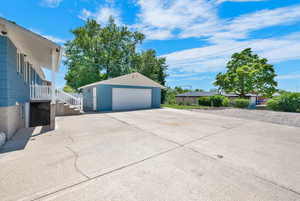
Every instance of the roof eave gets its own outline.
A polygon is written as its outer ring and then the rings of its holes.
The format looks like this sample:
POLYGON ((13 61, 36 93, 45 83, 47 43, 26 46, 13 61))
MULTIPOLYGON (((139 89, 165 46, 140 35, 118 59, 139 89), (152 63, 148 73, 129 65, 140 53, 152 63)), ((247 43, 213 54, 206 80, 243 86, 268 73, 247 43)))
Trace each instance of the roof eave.
MULTIPOLYGON (((100 83, 95 83, 87 85, 77 88, 79 89, 79 90, 95 86, 101 85, 105 85, 120 86, 136 86, 138 85, 132 85, 120 84, 116 84, 100 83)), ((157 86, 153 86, 155 85, 151 86, 144 85, 142 86, 138 86, 140 87, 150 87, 157 88, 166 89, 166 87, 162 86, 163 85, 157 86)))

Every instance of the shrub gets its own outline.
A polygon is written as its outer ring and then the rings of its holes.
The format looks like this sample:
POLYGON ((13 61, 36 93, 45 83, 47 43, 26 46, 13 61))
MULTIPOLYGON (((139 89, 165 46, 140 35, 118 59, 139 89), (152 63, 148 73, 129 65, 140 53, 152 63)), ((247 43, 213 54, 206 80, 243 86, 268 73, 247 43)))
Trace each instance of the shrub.
POLYGON ((215 96, 211 96, 210 99, 211 105, 215 107, 220 107, 225 105, 223 105, 227 100, 225 99, 229 99, 227 97, 220 95, 213 95, 215 96))
POLYGON ((250 103, 249 99, 239 98, 237 98, 233 100, 232 103, 233 107, 243 108, 247 108, 248 107, 250 103))
POLYGON ((176 104, 176 96, 175 98, 176 93, 171 89, 167 89, 165 93, 165 96, 164 103, 171 104, 176 104))
POLYGON ((208 97, 200 97, 198 100, 198 104, 204 106, 211 106, 210 98, 208 97))
POLYGON ((206 97, 202 97, 198 99, 198 101, 199 105, 208 106, 212 106, 216 107, 227 106, 229 105, 229 99, 227 97, 220 95, 213 95, 215 96, 206 97))
POLYGON ((228 107, 230 102, 230 101, 228 97, 226 97, 223 99, 222 106, 224 107, 228 107))
POLYGON ((293 112, 300 112, 300 93, 286 92, 279 96, 273 98, 268 101, 267 102, 267 107, 272 110, 278 111, 293 112))

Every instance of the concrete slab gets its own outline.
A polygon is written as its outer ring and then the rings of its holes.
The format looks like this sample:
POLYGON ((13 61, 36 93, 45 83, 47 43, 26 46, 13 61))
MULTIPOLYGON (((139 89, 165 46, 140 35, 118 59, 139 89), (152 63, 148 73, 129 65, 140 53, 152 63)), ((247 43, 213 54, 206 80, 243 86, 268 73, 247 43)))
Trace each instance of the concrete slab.
POLYGON ((0 198, 5 201, 20 200, 155 200, 300 200, 300 160, 300 128, 259 122, 195 112, 166 109, 125 112, 90 114, 57 118, 55 131, 49 131, 41 129, 23 129, 8 143, 0 151, 0 198))
POLYGON ((92 179, 89 181, 43 198, 45 200, 68 201, 107 200, 128 200, 132 201, 151 200, 170 200, 174 201, 179 200, 183 201, 214 200, 218 200, 227 201, 232 200, 255 201, 270 201, 293 200, 299 199, 298 195, 258 178, 227 166, 215 159, 206 156, 185 148, 179 148, 177 149, 135 165, 111 174, 92 179))
POLYGON ((118 113, 114 113, 106 114, 126 123, 136 126, 136 127, 151 133, 158 135, 160 137, 182 144, 190 142, 205 136, 214 134, 241 125, 247 122, 244 120, 236 119, 232 119, 220 116, 199 113, 193 112, 170 109, 162 109, 158 110, 150 110, 118 113))
POLYGON ((269 180, 284 187, 295 191, 300 192, 300 140, 300 129, 295 127, 291 127, 273 124, 268 124, 253 121, 240 127, 225 131, 217 135, 189 144, 188 147, 191 147, 202 153, 207 154, 213 157, 218 155, 222 157, 222 160, 233 166, 265 179, 269 180))

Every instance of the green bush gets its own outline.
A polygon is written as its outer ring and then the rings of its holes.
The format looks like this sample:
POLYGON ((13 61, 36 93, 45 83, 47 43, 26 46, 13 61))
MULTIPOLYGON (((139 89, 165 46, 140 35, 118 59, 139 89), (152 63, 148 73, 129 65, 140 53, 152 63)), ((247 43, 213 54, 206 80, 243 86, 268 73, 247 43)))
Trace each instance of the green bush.
POLYGON ((224 107, 228 107, 230 103, 230 101, 228 97, 226 97, 223 99, 222 106, 224 107))
POLYGON ((227 106, 229 105, 229 99, 227 97, 220 95, 213 95, 215 96, 206 97, 202 97, 198 99, 198 101, 199 105, 208 106, 212 106, 216 107, 227 106))
POLYGON ((210 97, 210 101, 212 105, 212 106, 217 107, 225 106, 222 104, 227 101, 224 100, 228 99, 227 97, 220 95, 215 95, 210 97))
POLYGON ((211 106, 210 98, 208 97, 200 97, 198 100, 198 104, 204 106, 211 106))
POLYGON ((175 104, 176 103, 176 99, 175 95, 176 97, 176 92, 175 92, 171 89, 167 89, 165 93, 165 99, 163 103, 171 104, 175 104))
POLYGON ((232 106, 235 107, 242 108, 246 108, 248 107, 250 103, 249 99, 239 98, 237 98, 232 101, 232 106))
POLYGON ((272 110, 278 111, 293 112, 300 112, 300 93, 286 92, 277 97, 275 97, 271 99, 267 102, 267 107, 272 110))

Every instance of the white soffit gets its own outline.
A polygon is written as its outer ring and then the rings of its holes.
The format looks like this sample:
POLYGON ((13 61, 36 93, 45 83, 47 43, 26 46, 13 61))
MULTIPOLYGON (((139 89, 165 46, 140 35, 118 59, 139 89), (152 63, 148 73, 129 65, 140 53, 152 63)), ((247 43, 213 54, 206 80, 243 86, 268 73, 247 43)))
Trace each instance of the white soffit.
POLYGON ((52 59, 51 52, 54 51, 54 70, 58 72, 59 68, 61 59, 62 49, 59 45, 37 34, 18 25, 5 19, 0 17, 0 32, 4 31, 7 32, 6 36, 12 41, 19 51, 29 56, 33 64, 47 69, 52 70, 52 59))
POLYGON ((79 88, 80 89, 98 85, 121 85, 136 86, 155 87, 161 88, 164 89, 165 87, 156 82, 141 74, 137 72, 133 73, 125 75, 110 79, 98 82, 93 83, 79 88))

